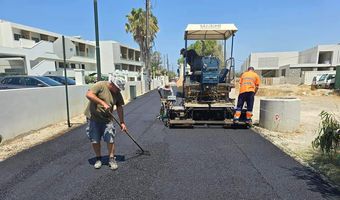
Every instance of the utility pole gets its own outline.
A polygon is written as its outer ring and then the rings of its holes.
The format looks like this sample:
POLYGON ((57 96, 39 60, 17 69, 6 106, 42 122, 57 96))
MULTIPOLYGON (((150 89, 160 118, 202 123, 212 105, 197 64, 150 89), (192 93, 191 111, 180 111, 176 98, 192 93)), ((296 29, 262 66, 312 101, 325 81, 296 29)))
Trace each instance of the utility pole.
POLYGON ((166 63, 167 65, 166 60, 166 55, 165 54, 163 55, 164 67, 165 71, 167 68, 166 63))
POLYGON ((94 0, 94 13, 95 25, 95 29, 96 45, 96 55, 97 71, 97 81, 100 81, 101 79, 101 71, 100 54, 99 37, 98 19, 98 13, 97 4, 97 0, 94 0))
MULTIPOLYGON (((150 79, 150 74, 149 57, 149 23, 150 7, 150 0, 146 0, 146 39, 145 37, 146 41, 145 40, 146 44, 146 51, 145 64, 147 70, 148 68, 148 78, 150 79)), ((151 89, 150 81, 149 82, 149 89, 151 89)))
POLYGON ((167 58, 167 70, 169 74, 169 65, 168 54, 166 54, 167 58))

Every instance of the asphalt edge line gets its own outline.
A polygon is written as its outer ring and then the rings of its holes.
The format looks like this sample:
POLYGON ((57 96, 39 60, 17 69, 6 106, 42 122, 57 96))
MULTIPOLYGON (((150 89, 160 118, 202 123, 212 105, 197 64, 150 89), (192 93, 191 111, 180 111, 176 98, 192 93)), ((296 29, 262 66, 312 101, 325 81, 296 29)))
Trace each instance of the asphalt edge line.
POLYGON ((294 152, 288 148, 285 147, 277 142, 276 142, 270 137, 265 134, 261 131, 262 128, 260 127, 254 126, 250 129, 252 130, 256 133, 258 134, 265 139, 270 142, 281 150, 290 157, 292 158, 299 163, 313 172, 318 174, 322 180, 328 183, 333 187, 340 191, 340 185, 338 185, 324 174, 322 171, 317 169, 313 167, 306 161, 299 156, 294 152))

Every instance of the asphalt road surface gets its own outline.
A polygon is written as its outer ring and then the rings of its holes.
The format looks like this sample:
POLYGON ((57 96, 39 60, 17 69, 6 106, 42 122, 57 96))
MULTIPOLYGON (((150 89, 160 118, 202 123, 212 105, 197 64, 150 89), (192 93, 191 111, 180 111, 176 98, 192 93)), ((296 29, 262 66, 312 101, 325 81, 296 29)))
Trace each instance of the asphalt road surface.
MULTIPOLYGON (((126 121, 131 134, 135 136, 142 146, 150 152, 151 156, 138 156, 136 152, 137 148, 126 135, 118 133, 117 140, 117 154, 125 156, 125 161, 119 162, 119 169, 112 172, 106 164, 99 171, 93 168, 94 154, 85 133, 85 126, 80 127, 60 137, 25 151, 0 163, 0 199, 30 199, 34 200, 41 199, 214 199, 309 199, 340 199, 340 193, 317 174, 304 167, 256 133, 250 130, 243 130, 212 128, 178 129, 168 129, 156 118, 160 103, 156 92, 152 92, 137 99, 125 107, 126 121)), ((104 146, 102 151, 106 153, 104 146)))

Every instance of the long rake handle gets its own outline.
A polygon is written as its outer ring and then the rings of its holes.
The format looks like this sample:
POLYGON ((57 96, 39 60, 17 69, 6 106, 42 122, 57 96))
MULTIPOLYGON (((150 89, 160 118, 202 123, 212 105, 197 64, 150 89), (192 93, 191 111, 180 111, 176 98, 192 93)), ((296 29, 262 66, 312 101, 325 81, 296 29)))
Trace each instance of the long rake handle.
MULTIPOLYGON (((128 131, 125 130, 124 132, 128 135, 133 142, 139 147, 142 152, 144 152, 144 150, 137 142, 132 136, 132 135, 129 134, 128 131)), ((110 113, 111 117, 113 118, 115 122, 119 125, 120 128, 122 128, 121 124, 119 122, 111 112, 110 113)))

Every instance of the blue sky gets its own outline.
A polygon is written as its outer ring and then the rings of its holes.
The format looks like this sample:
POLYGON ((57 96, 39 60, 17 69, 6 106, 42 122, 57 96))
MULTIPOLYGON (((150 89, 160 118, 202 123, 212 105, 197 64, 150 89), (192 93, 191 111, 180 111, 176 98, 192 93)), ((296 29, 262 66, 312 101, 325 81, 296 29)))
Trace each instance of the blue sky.
MULTIPOLYGON (((277 51, 290 51, 306 49, 318 44, 340 43, 340 0, 239 0, 235 1, 219 0, 151 0, 154 15, 158 17, 160 29, 154 49, 169 56, 169 61, 175 68, 180 49, 184 46, 183 33, 187 23, 234 23, 239 29, 235 39, 235 56, 237 68, 241 65, 243 60, 252 52, 277 51)), ((93 0, 0 0, 0 19, 11 21, 67 35, 80 35, 87 40, 94 40, 93 0)), ((125 16, 130 12, 132 8, 145 7, 145 0, 99 0, 100 40, 115 40, 138 48, 130 35, 125 32, 124 27, 126 20, 125 16)))

